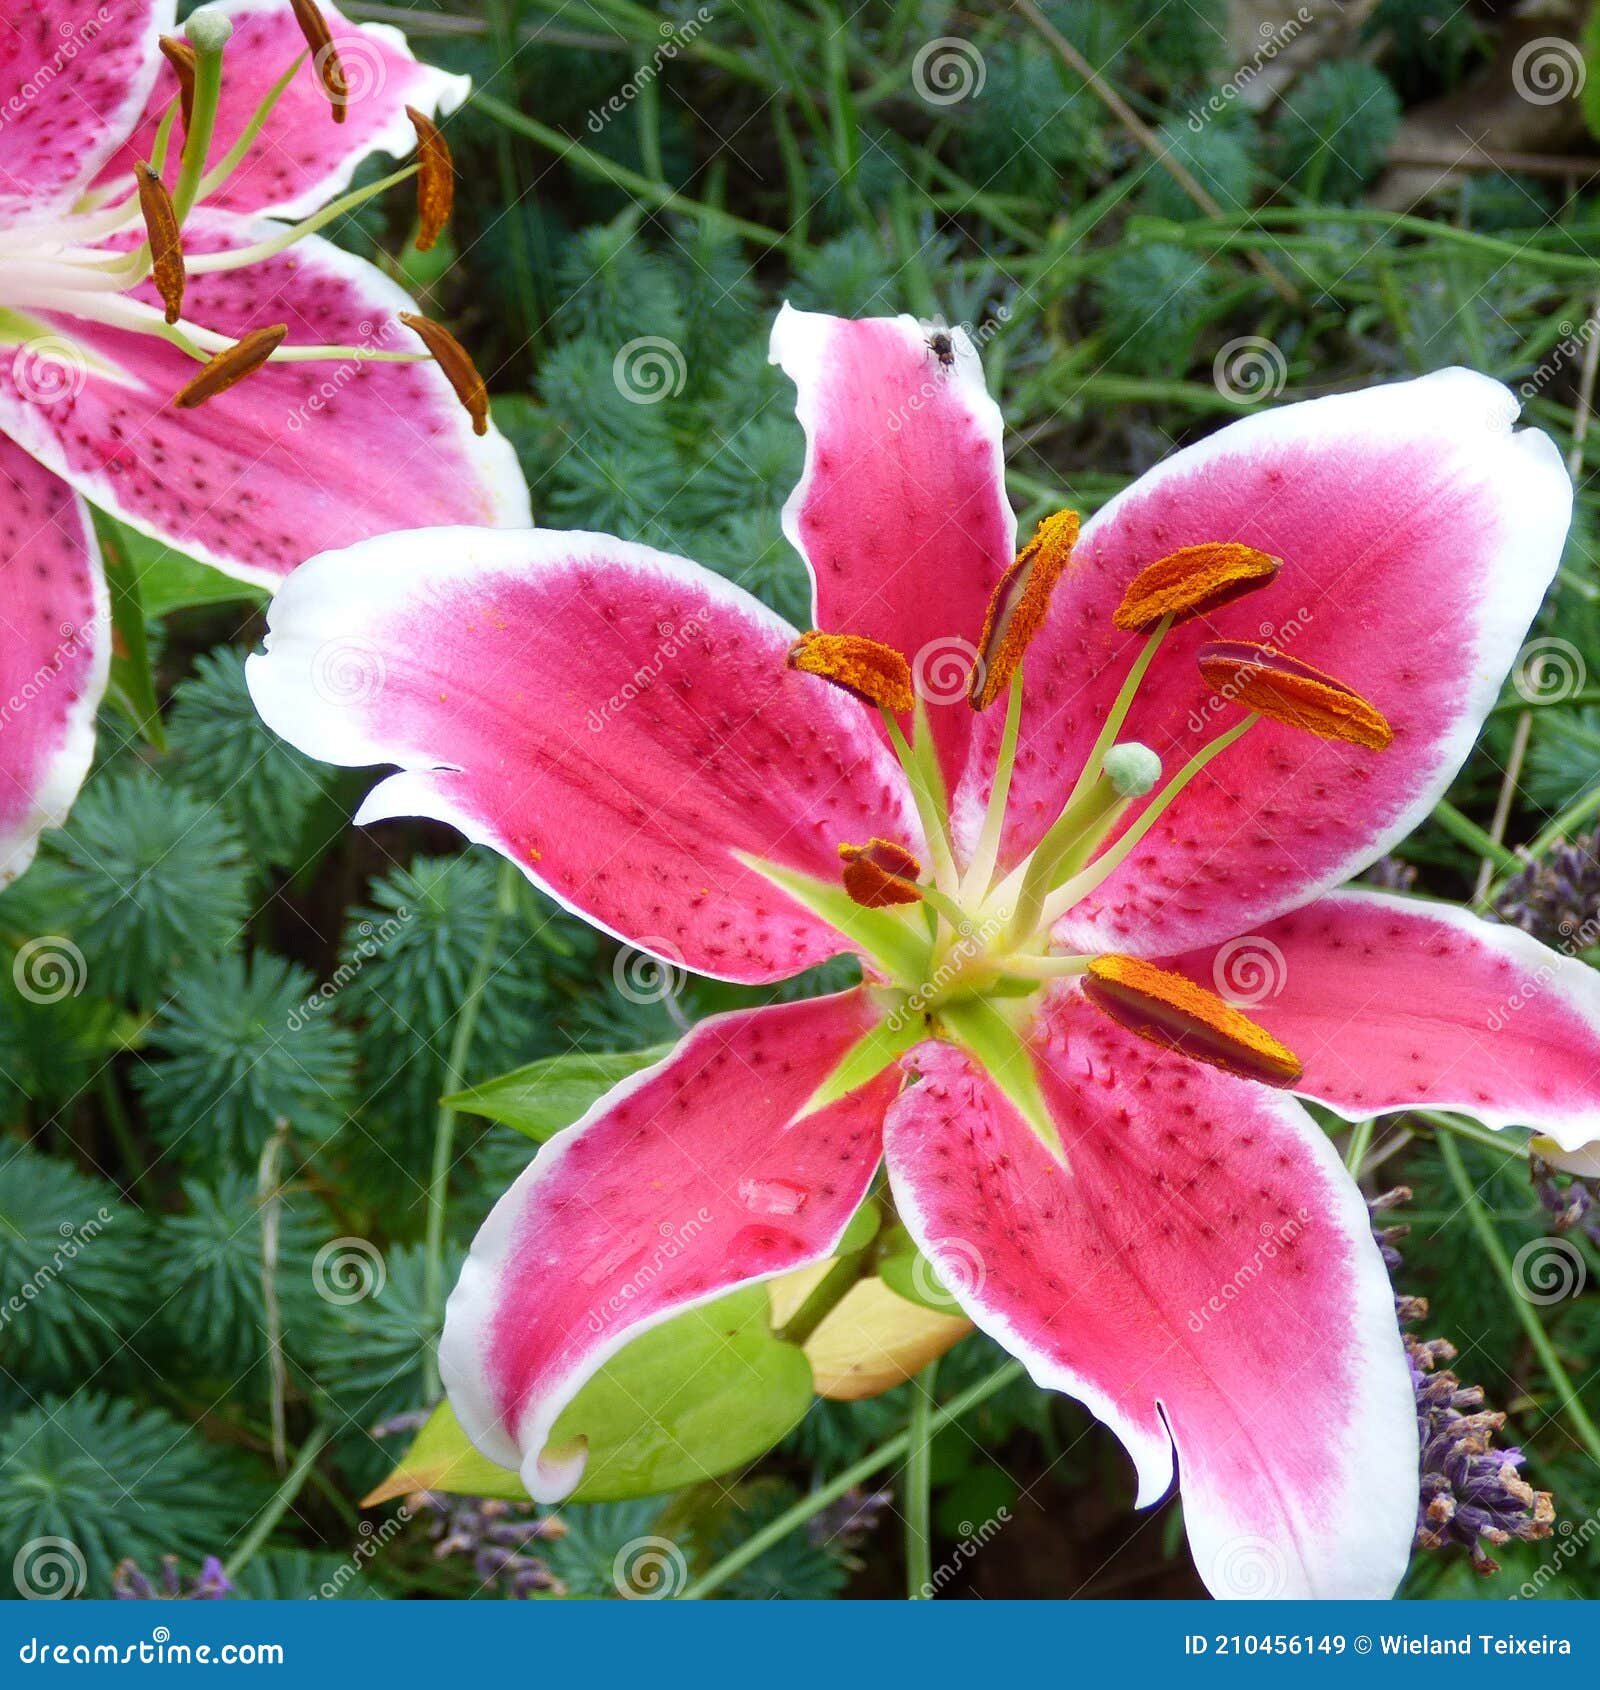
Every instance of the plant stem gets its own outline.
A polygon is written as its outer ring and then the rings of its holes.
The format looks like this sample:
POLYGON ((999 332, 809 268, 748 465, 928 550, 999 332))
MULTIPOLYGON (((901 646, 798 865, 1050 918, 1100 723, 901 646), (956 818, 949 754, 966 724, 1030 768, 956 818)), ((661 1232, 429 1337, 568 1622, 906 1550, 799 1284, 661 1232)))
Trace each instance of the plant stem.
MULTIPOLYGON (((713 1565, 705 1574, 685 1588, 680 1600, 699 1600, 709 1596, 750 1563, 856 1485, 898 1460, 910 1446, 909 1429, 885 1441, 823 1486, 804 1497, 713 1565)), ((929 1414, 929 1436, 961 1417, 1024 1374, 1023 1363, 1012 1360, 929 1414)))
POLYGON ((111 1066, 107 1065, 101 1071, 99 1087, 104 1105, 106 1122, 113 1140, 126 1168, 129 1183, 144 1207, 150 1208, 155 1200, 143 1159, 134 1136, 131 1124, 111 1066))
MULTIPOLYGON (((476 1028, 484 990, 487 985, 503 926, 511 905, 518 873, 515 863, 502 861, 496 885, 495 903, 485 927, 482 942, 458 1013, 446 1064, 442 1094, 447 1097, 465 1089, 464 1072, 476 1028)), ((435 1324, 443 1315, 443 1255, 448 1205, 448 1182, 452 1164, 456 1108, 441 1103, 436 1120, 425 1233, 424 1304, 435 1324)), ((435 1347, 427 1350, 426 1377, 429 1396, 437 1396, 441 1388, 435 1347)))
POLYGON ((1431 817, 1456 840, 1481 857, 1492 861, 1502 869, 1515 869, 1521 866, 1515 854, 1474 821, 1446 800, 1442 799, 1434 807, 1431 817))
POLYGON ((931 1422, 937 1366, 936 1359, 914 1380, 909 1421, 904 1500, 907 1595, 908 1600, 932 1599, 931 1533, 931 1422))
POLYGON ((1532 1304, 1517 1289, 1513 1266, 1508 1253, 1470 1179, 1458 1147, 1450 1136, 1437 1139, 1439 1151, 1486 1254, 1490 1257, 1507 1290, 1513 1308, 1532 1346, 1557 1392, 1568 1420, 1593 1461, 1600 1462, 1600 1431, 1584 1407, 1568 1373, 1532 1304))
POLYGON ((1530 1153, 1526 1143, 1508 1139, 1507 1135, 1483 1127, 1474 1122, 1455 1118, 1435 1111, 1415 1110, 1412 1114, 1436 1128, 1496 1150, 1507 1157, 1528 1160, 1530 1153))
POLYGON ((231 1579, 244 1568, 264 1544, 309 1477, 315 1460, 330 1439, 326 1428, 319 1426, 314 1429, 300 1449, 294 1464, 254 1522, 243 1540, 224 1563, 224 1572, 231 1579))

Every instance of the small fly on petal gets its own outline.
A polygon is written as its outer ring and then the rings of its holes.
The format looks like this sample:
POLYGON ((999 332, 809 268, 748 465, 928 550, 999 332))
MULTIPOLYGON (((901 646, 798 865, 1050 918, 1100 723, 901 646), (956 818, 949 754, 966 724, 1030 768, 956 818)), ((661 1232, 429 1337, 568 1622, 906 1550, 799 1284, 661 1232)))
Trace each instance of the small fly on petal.
POLYGON ((825 679, 863 702, 900 713, 912 710, 915 700, 910 667, 903 653, 864 636, 825 633, 814 629, 803 634, 788 650, 787 667, 825 679))
POLYGON ((171 198, 157 173, 149 163, 141 162, 135 169, 137 191, 150 249, 153 278, 165 308, 165 320, 169 325, 177 323, 181 315, 186 279, 180 229, 171 198))
POLYGON ((443 326, 419 314, 400 312, 399 320, 417 334, 451 384, 458 398, 471 417, 475 434, 481 436, 487 433, 489 422, 489 399, 486 385, 464 348, 443 326))
POLYGON ((1045 620, 1054 587, 1068 563, 1079 534, 1079 517, 1075 511, 1064 510, 1044 519, 998 583, 990 599, 969 686, 969 703, 980 712, 1004 694, 1028 646, 1045 620))
POLYGON ((406 111, 417 135, 419 227, 415 242, 418 252, 431 250, 449 219, 453 205, 454 175, 451 155, 440 129, 424 114, 408 104, 406 111))
POLYGON ((253 331, 240 339, 235 345, 212 358, 193 379, 175 394, 172 403, 179 408, 194 408, 231 387, 263 365, 286 337, 288 325, 280 324, 253 331))
POLYGON ((1083 993, 1098 1009, 1129 1030, 1153 1042, 1245 1078, 1280 1087, 1292 1086, 1302 1073, 1300 1060, 1273 1036, 1221 998, 1183 977, 1133 957, 1104 954, 1093 959, 1082 982, 1083 993))
POLYGON ((334 122, 344 122, 349 98, 349 87, 337 46, 334 42, 326 20, 315 0, 291 0, 292 11, 310 50, 318 77, 329 99, 334 122))
POLYGON ((865 846, 842 844, 837 849, 844 864, 842 879, 846 891, 855 903, 870 909, 921 902, 923 894, 916 884, 923 870, 918 859, 903 847, 891 841, 873 837, 865 846))
POLYGON ((1203 677, 1218 693, 1259 714, 1320 737, 1341 740, 1375 750, 1385 750, 1393 740, 1393 729, 1380 711, 1346 684, 1272 647, 1246 641, 1218 641, 1201 646, 1195 656, 1203 677))
POLYGON ((1269 583, 1281 568, 1281 560, 1249 546, 1235 543, 1207 543, 1182 548, 1161 558, 1142 569, 1129 584, 1113 618, 1116 628, 1131 631, 1147 632, 1166 616, 1182 620, 1207 613, 1269 583))

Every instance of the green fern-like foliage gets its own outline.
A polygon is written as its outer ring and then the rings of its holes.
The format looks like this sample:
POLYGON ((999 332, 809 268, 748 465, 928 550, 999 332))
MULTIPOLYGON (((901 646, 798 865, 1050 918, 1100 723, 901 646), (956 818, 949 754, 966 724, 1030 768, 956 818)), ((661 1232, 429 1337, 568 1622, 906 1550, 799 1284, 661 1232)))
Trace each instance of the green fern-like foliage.
POLYGON ((258 951, 247 959, 230 954, 196 964, 175 979, 172 999, 149 1036, 154 1059, 141 1068, 136 1081, 162 1137, 186 1159, 208 1165, 220 1156, 252 1165, 278 1120, 285 1119, 301 1142, 323 1142, 342 1126, 354 1102, 354 1040, 334 1019, 308 969, 258 951))
POLYGON ((233 949, 248 911, 251 870, 237 834, 210 803, 145 771, 117 767, 93 782, 78 800, 65 830, 55 834, 25 883, 29 898, 47 900, 86 959, 88 990, 98 996, 149 1005, 158 1001, 164 981, 174 968, 233 949))
POLYGON ((1103 317, 1106 359, 1118 368, 1133 369, 1153 360, 1165 367, 1180 369, 1188 364, 1199 331, 1216 306, 1216 283, 1203 259, 1186 248, 1155 242, 1117 255, 1102 270, 1095 294, 1103 317))
MULTIPOLYGON (((1257 164, 1256 137, 1247 122, 1212 120, 1195 128, 1187 121, 1172 120, 1158 131, 1158 138, 1166 153, 1182 165, 1227 213, 1244 211, 1253 203, 1257 164)), ((1155 215, 1176 220, 1191 219, 1205 214, 1169 171, 1153 164, 1141 189, 1141 206, 1155 215)))
MULTIPOLYGON (((261 1601, 350 1600, 377 1600, 389 1597, 371 1558, 364 1557, 360 1564, 351 1556, 293 1548, 276 1548, 262 1551, 237 1572, 233 1580, 239 1599, 261 1601)), ((364 1539, 356 1538, 355 1547, 364 1547, 364 1539)))
MULTIPOLYGON (((264 1215, 253 1175, 226 1170, 213 1179, 183 1182, 184 1211, 157 1221, 148 1253, 155 1289, 161 1301, 160 1325, 202 1366, 230 1380, 241 1375, 265 1353, 267 1319, 263 1279, 264 1215)), ((312 1265, 316 1250, 333 1232, 325 1207, 307 1193, 291 1191, 276 1200, 278 1265, 273 1279, 285 1345, 297 1354, 306 1348, 326 1306, 316 1293, 312 1265)))
POLYGON ((678 1542, 662 1527, 663 1498, 655 1497, 622 1502, 569 1505, 559 1512, 566 1534, 539 1546, 539 1554, 572 1597, 614 1599, 622 1594, 621 1586, 631 1582, 648 1592, 658 1568, 669 1590, 682 1589, 681 1569, 687 1566, 688 1544, 678 1542))
POLYGON ((11 1418, 0 1432, 0 1562, 16 1578, 48 1552, 40 1539, 64 1540, 56 1566, 82 1565, 84 1595, 109 1597, 112 1567, 125 1556, 153 1566, 168 1552, 192 1563, 223 1550, 267 1494, 254 1466, 234 1451, 211 1443, 167 1413, 84 1390, 69 1398, 49 1397, 11 1418))
POLYGON ((254 707, 244 680, 244 655, 233 647, 219 647, 197 659, 194 676, 176 688, 167 725, 183 783, 218 808, 259 862, 276 867, 291 863, 309 812, 324 789, 327 772, 266 729, 254 707))
POLYGON ((145 1243, 145 1222, 137 1210, 123 1202, 115 1188, 33 1148, 8 1141, 0 1145, 0 1372, 38 1389, 71 1383, 94 1373, 136 1331, 151 1302, 146 1280, 127 1265, 140 1259, 145 1243))
MULTIPOLYGON (((72 1104, 103 1075, 107 1056, 118 1046, 119 1016, 116 1006, 86 991, 73 996, 72 981, 87 978, 86 964, 81 973, 63 935, 49 933, 54 914, 28 919, 29 938, 22 939, 15 953, 0 950, 0 1118, 19 1121, 31 1101, 37 1117, 48 1109, 72 1104), (29 984, 32 995, 25 995, 18 982, 29 984)), ((18 918, 24 886, 3 901, 10 921, 18 918)))
POLYGON ((855 229, 809 249, 799 260, 788 294, 797 307, 848 315, 885 315, 907 309, 904 277, 893 271, 885 272, 882 241, 865 230, 855 229))
MULTIPOLYGON (((369 1293, 348 1299, 359 1284, 353 1279, 348 1284, 324 1267, 323 1280, 335 1292, 325 1318, 309 1349, 307 1384, 330 1392, 343 1415, 359 1426, 371 1426, 424 1400, 423 1366, 425 1356, 436 1342, 439 1322, 426 1305, 424 1252, 420 1246, 407 1245, 388 1250, 380 1274, 363 1262, 359 1286, 372 1286, 369 1293)), ((385 1467, 386 1453, 374 1440, 353 1440, 348 1452, 354 1469, 376 1478, 385 1467)), ((454 1254, 445 1262, 443 1284, 454 1284, 461 1257, 454 1254)))
POLYGON ((1347 200, 1354 197, 1378 172, 1399 124, 1400 102, 1389 82, 1373 67, 1358 59, 1323 63, 1292 87, 1285 97, 1274 128, 1281 154, 1280 167, 1292 193, 1309 199, 1347 200))
MULTIPOLYGON (((815 1600, 837 1595, 850 1577, 839 1555, 816 1543, 803 1530, 787 1534, 734 1574, 720 1592, 725 1598, 767 1601, 776 1599, 815 1600)), ((763 1481, 748 1488, 737 1511, 712 1538, 712 1557, 727 1553, 768 1524, 796 1501, 794 1488, 779 1482, 763 1481)))

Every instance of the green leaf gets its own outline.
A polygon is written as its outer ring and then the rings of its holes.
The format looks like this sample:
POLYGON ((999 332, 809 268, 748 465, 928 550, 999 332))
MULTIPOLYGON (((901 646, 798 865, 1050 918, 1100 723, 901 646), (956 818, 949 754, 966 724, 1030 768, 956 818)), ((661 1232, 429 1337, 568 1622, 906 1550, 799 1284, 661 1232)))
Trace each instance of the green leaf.
POLYGON ((954 1297, 945 1289, 933 1263, 913 1247, 909 1252, 885 1256, 877 1263, 876 1273, 887 1287, 905 1300, 925 1309, 947 1315, 962 1315, 964 1311, 954 1297))
POLYGON ((121 527, 102 517, 97 522, 110 601, 113 632, 108 695, 146 741, 158 750, 165 750, 166 744, 154 684, 139 579, 117 534, 108 530, 121 527))
POLYGON ((675 1046, 666 1044, 626 1053, 576 1053, 539 1060, 442 1099, 445 1105, 508 1125, 540 1143, 577 1120, 616 1084, 667 1056, 675 1046))
POLYGON ((255 600, 262 603, 268 595, 264 588, 238 581, 102 513, 100 519, 108 545, 114 545, 127 560, 147 617, 161 618, 171 611, 197 606, 255 600))
MULTIPOLYGON (((802 1419, 814 1399, 810 1367, 802 1350, 777 1339, 770 1331, 768 1289, 759 1283, 682 1314, 632 1340, 586 1384, 555 1424, 550 1445, 557 1448, 585 1438, 589 1459, 575 1501, 613 1501, 653 1495, 742 1467, 768 1451, 802 1419)), ((367 1507, 417 1489, 527 1500, 517 1474, 488 1461, 470 1446, 447 1401, 436 1410, 392 1475, 362 1502, 367 1507)))

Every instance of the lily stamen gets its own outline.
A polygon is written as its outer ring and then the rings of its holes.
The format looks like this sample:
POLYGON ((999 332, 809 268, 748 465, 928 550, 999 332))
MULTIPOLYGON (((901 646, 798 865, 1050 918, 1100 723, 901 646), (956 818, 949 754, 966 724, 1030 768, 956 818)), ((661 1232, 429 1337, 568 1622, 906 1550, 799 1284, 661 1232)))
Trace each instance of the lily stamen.
POLYGON ((868 909, 916 903, 922 900, 924 892, 916 883, 922 872, 921 865, 913 854, 893 841, 873 837, 865 846, 841 844, 838 848, 843 865, 842 882, 853 901, 868 909))
POLYGON ((454 172, 450 151, 441 131, 426 115, 410 105, 405 109, 417 136, 417 191, 419 226, 414 245, 417 251, 426 252, 432 249, 450 217, 453 208, 454 172))
POLYGON ((193 408, 231 387, 266 363, 287 334, 287 325, 280 324, 253 331, 240 339, 230 348, 214 357, 195 377, 174 395, 172 403, 179 408, 193 408))
POLYGON ((181 234, 172 201, 156 170, 149 163, 138 165, 135 172, 139 201, 146 228, 152 273, 165 308, 165 320, 169 325, 176 324, 181 316, 186 280, 181 234))
POLYGON ((329 100, 333 119, 336 123, 344 123, 349 99, 349 86, 338 51, 325 17, 313 0, 290 0, 291 8, 312 55, 319 80, 329 100))
POLYGON ((197 59, 194 47, 187 41, 176 37, 161 36, 158 44, 162 54, 178 81, 180 90, 180 102, 182 122, 186 135, 192 125, 194 104, 197 59))
POLYGON ((1129 1030, 1157 1044, 1242 1077, 1278 1087, 1292 1086, 1302 1075, 1301 1061, 1272 1035, 1221 998, 1184 977, 1130 956, 1102 955, 1090 961, 1083 982, 1083 993, 1094 1006, 1129 1030))
POLYGON ((1054 587, 1068 564, 1079 533, 1079 515, 1073 510, 1064 510, 1044 519, 999 582, 990 599, 969 686, 969 701, 975 710, 985 710, 1005 691, 1028 646, 1045 620, 1054 587))
POLYGON ((1129 584, 1112 621, 1120 630, 1147 632, 1166 617, 1180 621, 1205 614, 1269 583, 1281 568, 1281 560, 1244 544, 1215 542, 1186 547, 1165 556, 1142 569, 1129 584))
POLYGON ((1393 740, 1393 729, 1379 710, 1347 684, 1272 647, 1248 641, 1218 641, 1201 647, 1195 656, 1203 677, 1223 696, 1239 702, 1259 714, 1321 737, 1340 740, 1375 750, 1385 750, 1393 740))
POLYGON ((900 714, 911 710, 915 700, 910 667, 904 656, 893 648, 863 636, 808 630, 788 649, 788 668, 819 677, 867 704, 900 714))

